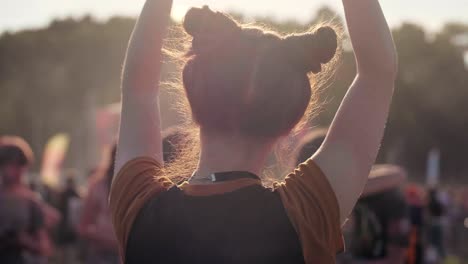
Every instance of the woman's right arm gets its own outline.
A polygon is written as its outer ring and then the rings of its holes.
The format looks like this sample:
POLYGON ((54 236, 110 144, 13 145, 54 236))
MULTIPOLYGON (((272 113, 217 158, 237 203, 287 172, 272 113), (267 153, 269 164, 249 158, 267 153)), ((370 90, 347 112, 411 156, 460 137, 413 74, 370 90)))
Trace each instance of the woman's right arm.
POLYGON ((131 36, 124 64, 122 79, 122 108, 119 135, 117 156, 115 166, 115 172, 119 171, 126 162, 134 158, 144 156, 153 158, 162 165, 162 150, 159 107, 159 79, 161 70, 162 50, 163 41, 169 22, 172 0, 147 0, 131 36))
POLYGON ((324 143, 313 159, 327 177, 337 197, 340 209, 340 217, 342 224, 352 210, 366 183, 369 173, 377 155, 384 130, 394 88, 394 82, 397 72, 397 57, 391 34, 378 0, 343 0, 343 4, 350 36, 355 55, 357 67, 357 75, 341 104, 336 114, 324 143))

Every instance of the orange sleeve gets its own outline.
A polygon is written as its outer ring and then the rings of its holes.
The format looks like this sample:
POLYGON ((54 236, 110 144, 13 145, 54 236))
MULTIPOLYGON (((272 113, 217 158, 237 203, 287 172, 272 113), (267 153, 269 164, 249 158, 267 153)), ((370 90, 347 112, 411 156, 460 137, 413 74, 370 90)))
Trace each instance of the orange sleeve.
POLYGON ((298 234, 302 247, 305 261, 307 264, 316 263, 328 264, 329 263, 335 263, 335 255, 344 250, 344 244, 341 229, 338 201, 331 186, 323 173, 320 169, 311 159, 302 164, 292 173, 285 178, 284 182, 275 184, 275 188, 279 193, 284 206, 293 226, 298 234))
POLYGON ((140 157, 127 162, 118 173, 115 177, 111 187, 109 201, 113 225, 119 245, 119 249, 122 259, 125 259, 125 252, 127 240, 132 227, 133 222, 141 209, 148 200, 158 194, 170 188, 173 184, 168 178, 160 176, 161 172, 161 165, 154 159, 147 157, 140 157))

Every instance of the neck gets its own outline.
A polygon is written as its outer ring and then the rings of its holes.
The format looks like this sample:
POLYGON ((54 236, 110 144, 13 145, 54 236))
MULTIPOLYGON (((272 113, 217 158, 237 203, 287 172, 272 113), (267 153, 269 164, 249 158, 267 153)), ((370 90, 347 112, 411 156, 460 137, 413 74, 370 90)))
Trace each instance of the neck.
POLYGON ((212 134, 204 133, 202 129, 201 133, 201 149, 200 158, 196 175, 192 178, 192 182, 205 181, 212 173, 232 171, 246 171, 257 175, 261 175, 267 157, 272 147, 272 142, 260 142, 259 140, 249 139, 238 135, 216 134, 212 134))

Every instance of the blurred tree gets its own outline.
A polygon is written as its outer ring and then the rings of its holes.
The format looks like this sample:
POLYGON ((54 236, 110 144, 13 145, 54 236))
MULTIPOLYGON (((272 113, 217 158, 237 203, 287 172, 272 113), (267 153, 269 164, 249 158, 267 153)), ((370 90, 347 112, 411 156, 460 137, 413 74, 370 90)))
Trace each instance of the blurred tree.
MULTIPOLYGON (((98 163, 96 147, 93 143, 96 107, 120 101, 120 71, 128 39, 134 23, 134 19, 116 16, 105 22, 99 22, 90 17, 78 19, 55 20, 47 28, 2 34, 0 38, 0 134, 15 134, 25 137, 32 145, 40 161, 42 148, 49 137, 58 132, 69 133, 72 139, 71 150, 66 165, 83 168, 98 163)), ((394 36, 399 55, 400 73, 396 82, 396 92, 379 160, 396 162, 407 166, 414 175, 423 175, 427 152, 433 147, 440 147, 443 173, 455 175, 468 172, 468 138, 464 135, 468 128, 468 73, 462 52, 468 48, 468 26, 460 23, 449 23, 439 32, 428 34, 420 25, 404 24, 394 30, 394 36)), ((325 105, 313 125, 328 125, 356 72, 352 53, 345 51, 333 84, 326 88, 321 95, 325 105)), ((305 25, 295 21, 279 21, 264 16, 253 19, 260 24, 284 33, 305 31, 318 21, 333 21, 339 25, 344 22, 331 8, 323 7, 305 25)), ((163 123, 165 127, 179 123, 180 117, 175 110, 170 110, 176 100, 167 88, 162 90, 161 105, 163 113, 163 123)), ((184 34, 175 23, 169 33, 167 48, 182 50, 184 34)), ((169 81, 180 76, 177 65, 166 56, 162 80, 169 81)), ((240 21, 248 20, 241 14, 233 14, 240 21)))

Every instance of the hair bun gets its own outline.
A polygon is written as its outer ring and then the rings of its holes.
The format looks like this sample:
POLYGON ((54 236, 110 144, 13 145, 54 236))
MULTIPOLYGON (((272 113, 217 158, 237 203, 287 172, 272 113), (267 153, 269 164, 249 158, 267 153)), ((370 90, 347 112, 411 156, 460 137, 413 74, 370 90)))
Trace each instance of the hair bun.
POLYGON ((186 32, 192 36, 198 35, 200 31, 201 32, 203 27, 206 22, 207 13, 205 10, 205 6, 202 10, 202 8, 192 8, 188 10, 186 14, 183 22, 183 26, 186 32))
POLYGON ((330 61, 334 56, 336 52, 337 48, 337 35, 335 31, 331 27, 325 26, 327 27, 322 27, 317 30, 315 34, 317 38, 318 46, 318 50, 319 59, 321 63, 326 63, 330 61))
POLYGON ((202 8, 191 8, 186 14, 184 19, 183 26, 186 32, 190 35, 195 38, 200 37, 211 35, 222 35, 234 32, 240 30, 240 28, 235 21, 226 15, 220 12, 213 12, 207 5, 202 8))
POLYGON ((307 72, 319 73, 322 69, 321 65, 329 62, 335 55, 337 48, 337 33, 330 27, 322 27, 313 33, 295 34, 289 36, 284 39, 285 45, 286 53, 291 63, 298 69, 307 72))

